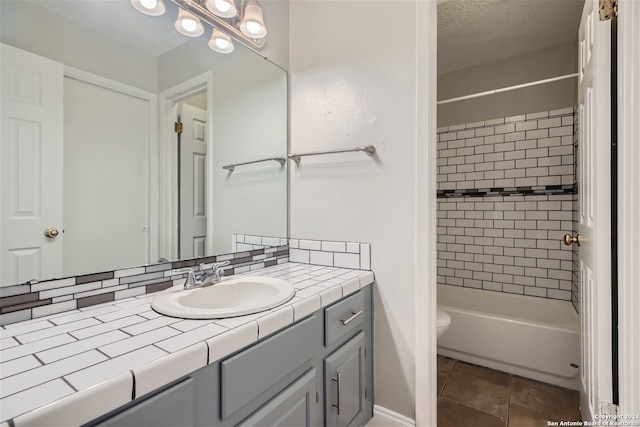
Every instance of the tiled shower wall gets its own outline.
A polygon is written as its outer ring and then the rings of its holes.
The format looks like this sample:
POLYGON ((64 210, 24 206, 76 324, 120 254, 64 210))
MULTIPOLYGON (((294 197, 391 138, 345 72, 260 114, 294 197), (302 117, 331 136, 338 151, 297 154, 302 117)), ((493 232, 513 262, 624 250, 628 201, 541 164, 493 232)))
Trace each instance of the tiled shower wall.
POLYGON ((572 287, 573 251, 560 243, 563 235, 574 230, 574 108, 562 109, 447 127, 438 130, 438 283, 572 301, 572 287))

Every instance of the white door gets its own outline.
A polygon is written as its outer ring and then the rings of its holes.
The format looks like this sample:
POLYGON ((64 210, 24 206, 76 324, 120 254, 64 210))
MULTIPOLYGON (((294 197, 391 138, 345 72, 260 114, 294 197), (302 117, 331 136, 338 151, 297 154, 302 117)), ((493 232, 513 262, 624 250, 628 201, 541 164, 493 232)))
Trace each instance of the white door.
POLYGON ((63 121, 63 64, 6 45, 1 43, 1 105, 0 192, 0 240, 1 244, 0 265, 1 285, 21 283, 33 279, 62 277, 62 235, 63 121), (60 233, 55 237, 45 237, 44 230, 54 226, 60 233))
POLYGON ((580 129, 578 165, 579 173, 579 210, 578 231, 582 239, 578 250, 581 304, 581 383, 580 398, 582 415, 585 420, 594 420, 595 415, 602 412, 601 406, 602 402, 611 402, 612 396, 611 284, 611 264, 610 260, 611 236, 611 206, 610 189, 611 181, 610 158, 611 127, 610 112, 610 49, 611 21, 599 21, 598 10, 598 0, 586 0, 578 35, 579 47, 579 125, 580 129))
POLYGON ((64 82, 64 202, 65 238, 63 253, 64 275, 76 275, 146 264, 149 260, 149 176, 150 118, 152 113, 149 101, 117 90, 73 78, 65 77, 64 82))
POLYGON ((180 248, 179 259, 205 256, 207 224, 206 200, 206 168, 207 144, 205 132, 207 112, 199 108, 186 104, 182 104, 181 120, 183 124, 183 131, 180 137, 180 200, 179 204, 180 228, 180 248))

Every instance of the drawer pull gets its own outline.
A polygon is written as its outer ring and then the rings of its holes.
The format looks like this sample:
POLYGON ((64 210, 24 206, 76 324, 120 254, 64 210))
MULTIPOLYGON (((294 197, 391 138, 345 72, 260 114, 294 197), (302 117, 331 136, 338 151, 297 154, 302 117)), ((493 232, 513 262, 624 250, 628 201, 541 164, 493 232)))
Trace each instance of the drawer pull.
POLYGON ((351 316, 346 319, 342 319, 341 321, 342 325, 347 325, 358 317, 363 314, 363 310, 361 310, 357 312, 352 312, 351 316))
POLYGON ((339 371, 336 376, 336 378, 332 378, 332 381, 335 381, 337 384, 337 404, 332 404, 332 406, 337 408, 337 415, 340 415, 341 410, 341 374, 339 371))

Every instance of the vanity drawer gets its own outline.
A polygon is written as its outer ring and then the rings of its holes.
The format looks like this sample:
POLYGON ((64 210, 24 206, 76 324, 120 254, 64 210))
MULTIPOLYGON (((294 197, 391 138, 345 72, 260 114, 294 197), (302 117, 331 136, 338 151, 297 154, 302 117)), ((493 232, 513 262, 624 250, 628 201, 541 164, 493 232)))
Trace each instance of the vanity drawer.
POLYGON ((351 332, 360 329, 365 316, 364 309, 364 293, 361 291, 358 292, 335 304, 325 309, 324 315, 325 319, 325 346, 328 347, 351 332))
POLYGON ((258 398, 264 398, 266 393, 275 385, 296 370, 313 359, 316 348, 311 337, 319 333, 320 320, 315 314, 306 319, 267 339, 221 362, 221 419, 226 419, 258 398), (294 349, 294 351, 282 352, 285 348, 294 349))

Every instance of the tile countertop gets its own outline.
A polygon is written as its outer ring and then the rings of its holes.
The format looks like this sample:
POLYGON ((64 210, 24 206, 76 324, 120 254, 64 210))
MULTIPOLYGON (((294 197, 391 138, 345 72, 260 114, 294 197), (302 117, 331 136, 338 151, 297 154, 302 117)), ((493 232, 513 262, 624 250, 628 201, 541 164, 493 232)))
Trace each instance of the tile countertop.
POLYGON ((180 319, 162 315, 152 310, 150 304, 155 294, 144 295, 7 325, 0 329, 0 427, 8 425, 4 422, 12 419, 15 427, 34 425, 81 425, 151 391, 257 341, 373 282, 375 277, 371 271, 327 267, 291 262, 246 273, 280 278, 291 283, 297 289, 294 298, 283 305, 267 311, 233 318, 205 320, 180 319))

